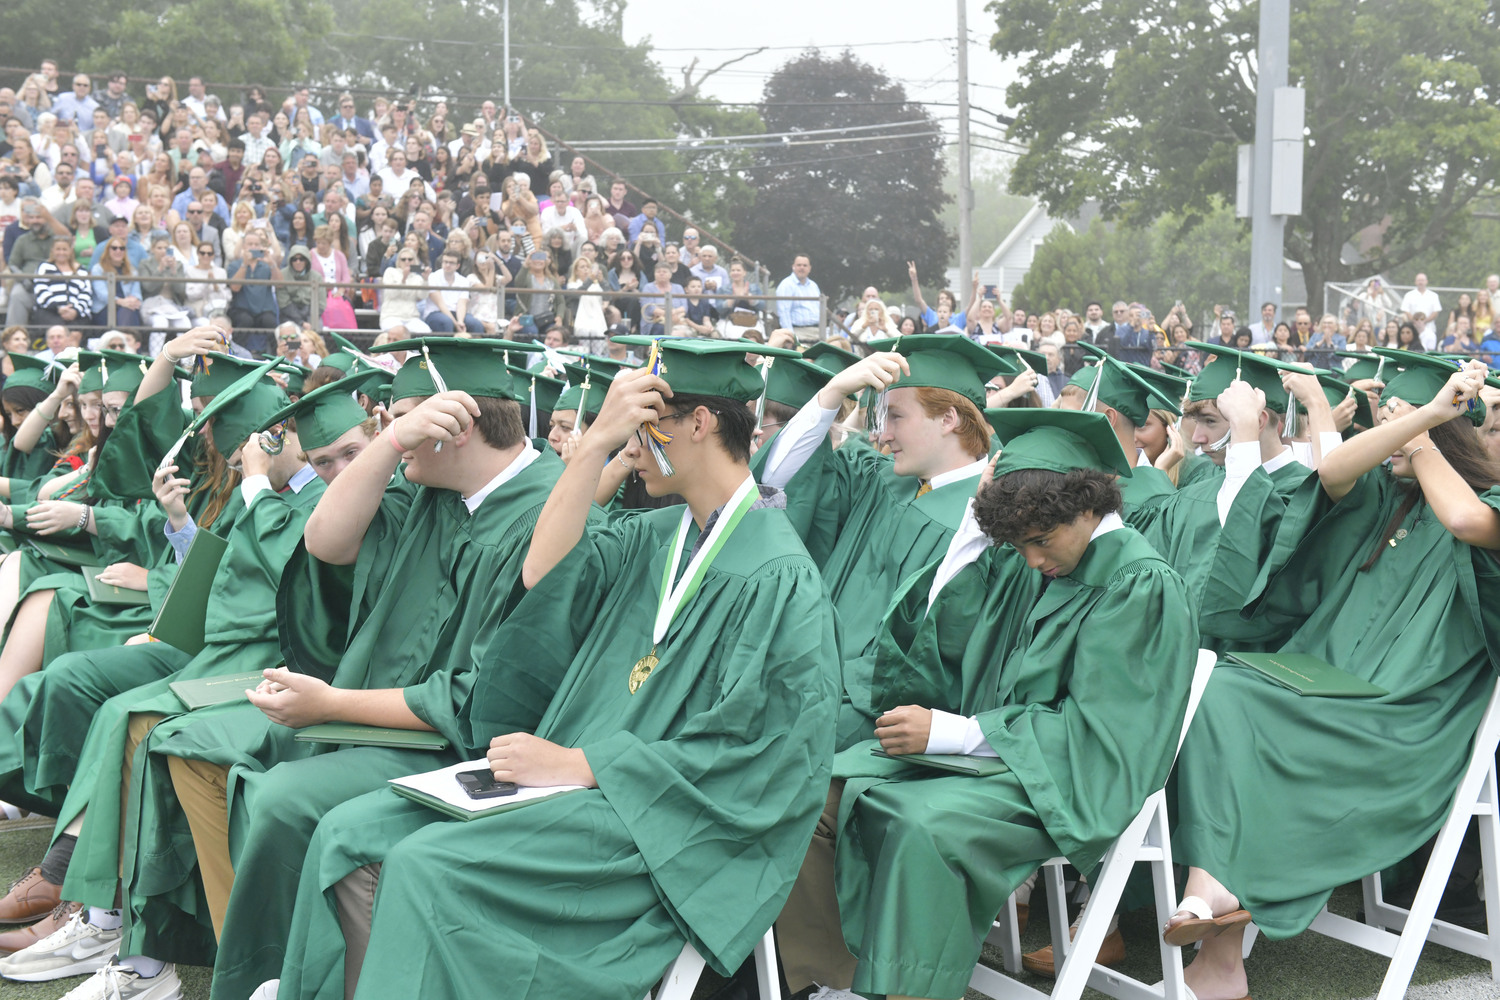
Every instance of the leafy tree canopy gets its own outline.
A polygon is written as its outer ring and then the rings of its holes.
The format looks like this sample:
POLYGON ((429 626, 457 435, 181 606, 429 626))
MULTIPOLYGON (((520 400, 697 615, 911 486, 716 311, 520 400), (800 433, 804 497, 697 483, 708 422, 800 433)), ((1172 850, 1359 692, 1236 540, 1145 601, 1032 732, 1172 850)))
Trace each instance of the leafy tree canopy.
POLYGON ((937 123, 922 105, 908 100, 903 87, 847 51, 834 57, 810 50, 784 64, 765 84, 760 111, 767 132, 813 131, 900 122, 918 122, 901 128, 861 130, 848 135, 880 137, 870 141, 824 142, 753 150, 748 179, 757 192, 753 208, 736 212, 736 239, 780 277, 790 272, 792 253, 810 254, 814 279, 830 297, 848 295, 868 285, 894 291, 908 287, 906 261, 915 259, 922 274, 939 275, 952 254, 954 240, 942 224, 941 213, 950 196, 942 192, 946 172, 941 135, 937 123))
MULTIPOLYGON (((1311 301, 1321 301, 1323 283, 1390 269, 1451 246, 1466 235, 1471 200, 1490 189, 1500 158, 1500 14, 1487 0, 1361 0, 1301 0, 1292 6, 1290 82, 1307 90, 1303 215, 1288 220, 1286 253, 1304 267, 1311 301), (1344 264, 1341 251, 1357 237, 1369 260, 1344 264)), ((1108 213, 1138 225, 1170 212, 1191 223, 1235 190, 1236 145, 1253 141, 1258 6, 1205 0, 994 0, 989 9, 997 18, 994 51, 1026 62, 1007 99, 1020 110, 1010 135, 1030 145, 1013 170, 1013 189, 1042 198, 1054 214, 1066 215, 1091 196, 1100 200, 1108 213)))

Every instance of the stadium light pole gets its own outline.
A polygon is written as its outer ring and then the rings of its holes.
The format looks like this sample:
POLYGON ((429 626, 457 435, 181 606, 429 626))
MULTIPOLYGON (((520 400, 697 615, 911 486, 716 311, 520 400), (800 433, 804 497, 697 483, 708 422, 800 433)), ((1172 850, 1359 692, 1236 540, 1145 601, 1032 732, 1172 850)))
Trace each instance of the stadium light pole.
POLYGON ((510 96, 510 0, 504 0, 502 21, 503 27, 503 99, 505 106, 505 115, 509 115, 511 111, 510 96))
POLYGON ((970 170, 969 89, 966 0, 957 0, 957 66, 958 88, 958 155, 959 271, 956 289, 961 300, 966 296, 972 277, 972 211, 974 202, 970 170))

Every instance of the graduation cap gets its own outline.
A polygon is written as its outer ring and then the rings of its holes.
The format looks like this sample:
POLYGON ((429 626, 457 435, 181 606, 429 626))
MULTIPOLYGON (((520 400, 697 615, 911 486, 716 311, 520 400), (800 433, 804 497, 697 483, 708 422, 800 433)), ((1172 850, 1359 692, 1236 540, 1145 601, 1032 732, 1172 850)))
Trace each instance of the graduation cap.
POLYGON ((55 378, 47 378, 49 363, 28 354, 8 352, 13 368, 13 374, 6 378, 4 388, 32 388, 48 392, 55 386, 55 378))
POLYGON ((337 347, 353 352, 357 356, 361 351, 351 340, 332 330, 325 329, 320 333, 326 342, 330 342, 337 347))
POLYGON ((1032 408, 985 409, 985 417, 1001 443, 1001 456, 995 468, 996 478, 1015 471, 1037 469, 1065 473, 1079 469, 1092 469, 1128 477, 1132 475, 1132 465, 1107 417, 1096 411, 1032 408))
POLYGON ((1387 360, 1371 351, 1359 352, 1346 350, 1333 352, 1336 356, 1353 359, 1351 363, 1343 369, 1342 378, 1349 382, 1366 379, 1376 379, 1384 381, 1384 371, 1387 360))
MULTIPOLYGON (((1375 352, 1400 366, 1400 371, 1392 377, 1388 366, 1384 389, 1380 398, 1380 404, 1383 408, 1398 398, 1414 406, 1422 406, 1438 397, 1453 374, 1462 368, 1463 361, 1393 348, 1373 348, 1375 352)), ((1467 416, 1475 426, 1484 424, 1486 405, 1477 398, 1469 402, 1467 416)), ((1500 388, 1500 379, 1490 376, 1484 381, 1492 387, 1500 388)))
POLYGON ((550 412, 558 408, 557 403, 559 397, 568 384, 564 381, 514 365, 506 365, 513 378, 513 385, 517 391, 516 400, 528 414, 528 436, 534 438, 540 436, 541 428, 539 416, 541 412, 550 412))
POLYGON ((327 357, 322 358, 319 364, 320 367, 329 367, 342 371, 347 375, 353 371, 357 360, 356 356, 343 350, 331 352, 327 357))
POLYGON ((114 350, 95 351, 90 363, 84 370, 84 379, 79 391, 125 392, 133 395, 140 385, 147 369, 147 361, 142 356, 114 350), (94 378, 98 379, 98 384, 94 384, 94 378), (96 371, 96 376, 90 377, 96 371))
POLYGON ((660 374, 674 392, 718 396, 744 401, 760 398, 766 389, 761 368, 744 361, 747 348, 757 355, 779 359, 792 359, 801 357, 796 351, 731 341, 690 338, 655 338, 631 335, 613 338, 614 342, 638 346, 659 345, 660 374))
POLYGON ((860 360, 859 356, 825 342, 819 342, 810 346, 803 352, 802 357, 835 374, 839 373, 860 360))
POLYGON ((1194 376, 1185 368, 1162 361, 1158 361, 1161 371, 1180 379, 1184 384, 1184 389, 1187 383, 1191 382, 1194 376))
POLYGON ((1082 343, 1084 349, 1099 356, 1098 365, 1081 367, 1069 381, 1069 385, 1083 390, 1096 401, 1116 410, 1138 427, 1145 425, 1151 409, 1163 409, 1175 415, 1181 415, 1180 400, 1187 385, 1153 370, 1119 361, 1092 344, 1082 343))
POLYGON ((766 373, 765 399, 799 410, 824 387, 835 373, 818 364, 808 360, 804 357, 777 360, 766 373))
POLYGON ((1239 379, 1264 392, 1268 409, 1283 414, 1287 411, 1289 395, 1280 382, 1280 371, 1307 373, 1311 370, 1306 366, 1282 361, 1252 352, 1198 342, 1188 341, 1184 346, 1217 355, 1193 381, 1188 394, 1191 401, 1215 400, 1234 380, 1239 379))
MULTIPOLYGON (((618 368, 607 371, 601 370, 592 365, 569 363, 564 367, 567 374, 566 387, 560 392, 551 410, 577 410, 586 420, 591 420, 597 416, 615 372, 618 368)), ((575 433, 581 433, 581 421, 575 421, 575 433)))
POLYGON ((1000 344, 982 345, 997 356, 1018 368, 1027 368, 1041 376, 1045 376, 1048 368, 1046 356, 1039 352, 1000 344))
POLYGON ((289 419, 295 419, 299 443, 304 451, 329 446, 350 430, 363 424, 370 417, 355 399, 355 394, 362 391, 381 374, 377 371, 367 371, 320 386, 265 418, 256 429, 265 432, 289 419))
POLYGON ((103 392, 103 374, 99 365, 102 356, 95 351, 80 350, 75 359, 80 368, 81 378, 77 391, 79 395, 95 392, 103 392))
POLYGON ((286 383, 286 391, 291 395, 301 395, 305 381, 311 370, 297 364, 292 364, 296 371, 285 371, 286 383))
POLYGON ((191 396, 209 398, 216 396, 245 375, 267 366, 292 373, 296 368, 278 356, 263 363, 220 352, 214 352, 188 359, 191 364, 191 396))
POLYGON ((492 339, 439 337, 412 339, 390 343, 371 349, 374 354, 402 351, 410 352, 405 363, 394 378, 391 395, 393 401, 409 398, 427 396, 446 391, 464 391, 472 396, 511 399, 520 399, 520 392, 498 345, 505 345, 507 350, 526 350, 528 346, 492 339))
POLYGON ((214 445, 226 458, 272 414, 290 403, 285 392, 266 376, 279 363, 274 359, 256 366, 214 394, 159 463, 159 469, 171 463, 188 439, 204 427, 210 419, 216 420, 211 432, 214 445))
POLYGON ((976 407, 983 409, 986 401, 985 383, 996 375, 1015 375, 1024 370, 1019 364, 1004 359, 965 337, 939 334, 920 334, 872 341, 868 346, 877 351, 893 351, 906 357, 912 373, 898 377, 887 389, 906 387, 935 387, 956 392, 975 403, 976 407))

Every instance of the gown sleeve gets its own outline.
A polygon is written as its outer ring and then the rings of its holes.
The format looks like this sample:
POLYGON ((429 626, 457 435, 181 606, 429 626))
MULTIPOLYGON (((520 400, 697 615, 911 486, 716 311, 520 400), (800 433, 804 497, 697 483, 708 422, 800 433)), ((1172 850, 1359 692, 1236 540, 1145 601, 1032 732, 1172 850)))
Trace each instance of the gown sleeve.
MULTIPOLYGON (((121 412, 107 442, 99 455, 89 489, 92 495, 115 500, 155 500, 151 479, 159 462, 189 425, 174 381, 172 385, 121 412)), ((184 478, 193 467, 197 441, 190 437, 175 461, 184 478)))

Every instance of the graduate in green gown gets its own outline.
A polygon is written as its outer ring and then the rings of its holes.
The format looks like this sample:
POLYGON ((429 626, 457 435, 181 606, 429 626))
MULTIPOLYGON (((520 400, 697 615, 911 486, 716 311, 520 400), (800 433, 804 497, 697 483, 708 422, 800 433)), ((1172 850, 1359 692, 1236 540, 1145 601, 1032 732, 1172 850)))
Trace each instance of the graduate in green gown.
MULTIPOLYGON (((155 720, 183 710, 168 681, 238 673, 274 665, 278 658, 274 621, 274 590, 301 526, 324 485, 302 459, 294 433, 286 434, 281 452, 271 456, 253 431, 288 401, 284 392, 260 372, 247 376, 216 397, 199 417, 209 437, 204 446, 227 455, 227 463, 245 468, 238 511, 227 531, 227 546, 209 591, 202 650, 193 655, 157 642, 65 655, 38 676, 19 736, 23 752, 19 776, 12 771, 4 779, 25 778, 29 795, 54 801, 63 794, 53 849, 72 850, 61 896, 100 909, 115 905, 120 873, 122 814, 128 816, 134 803, 130 778, 137 743, 155 720), (63 837, 76 838, 76 847, 62 843, 63 837)), ((174 477, 175 466, 167 462, 156 475, 167 520, 167 538, 183 552, 197 530, 182 501, 189 482, 174 477)))
POLYGON ((524 573, 529 593, 489 647, 492 655, 513 656, 561 682, 541 720, 529 720, 514 696, 512 672, 486 662, 475 689, 469 728, 497 778, 529 786, 575 784, 584 789, 464 824, 384 790, 347 803, 324 818, 308 852, 280 992, 281 997, 343 997, 345 974, 358 980, 357 996, 554 998, 578 996, 638 1000, 689 942, 721 973, 736 968, 768 928, 790 885, 826 789, 838 692, 833 618, 817 571, 780 509, 781 492, 756 485, 747 468, 753 417, 743 404, 763 391, 760 377, 735 344, 676 340, 663 343, 661 372, 621 372, 539 519, 524 573), (587 500, 607 459, 621 447, 653 493, 680 492, 687 506, 628 514, 589 528, 587 500), (383 861, 367 949, 355 939, 345 959, 337 905, 351 874, 369 881, 368 863, 383 861), (658 445, 667 477, 645 436, 655 431, 668 440, 658 445))
MULTIPOLYGON (((303 854, 319 817, 342 801, 384 786, 388 779, 462 759, 455 754, 372 746, 346 748, 295 741, 295 729, 325 721, 439 732, 457 749, 467 743, 460 716, 474 681, 475 657, 524 592, 518 580, 534 523, 563 466, 555 455, 537 452, 525 437, 511 375, 493 341, 434 338, 427 353, 412 353, 393 386, 395 424, 327 493, 305 530, 304 547, 322 575, 337 566, 355 567, 358 590, 348 601, 372 606, 341 655, 325 668, 301 636, 324 642, 340 609, 278 599, 297 610, 283 628, 293 670, 272 670, 249 704, 210 709, 157 727, 140 782, 152 810, 141 822, 133 882, 130 948, 154 955, 169 939, 181 898, 196 903, 194 858, 167 851, 189 824, 208 905, 182 914, 211 924, 220 941, 214 991, 239 997, 279 971, 303 854), (391 504, 388 483, 405 455, 404 477, 418 486, 403 508, 391 504), (218 792, 213 808, 181 812, 211 787, 218 792), (432 369, 443 375, 446 391, 435 392, 432 369)), ((342 381, 317 389, 304 403, 340 390, 342 381)), ((550 687, 535 698, 537 717, 550 696, 550 687)))
POLYGON ((35 433, 29 432, 18 447, 18 433, 28 418, 56 389, 60 375, 69 365, 63 360, 45 361, 25 354, 9 353, 14 372, 5 382, 0 394, 0 404, 4 409, 5 444, 0 457, 0 492, 8 496, 9 480, 28 481, 44 475, 54 464, 57 451, 66 447, 73 433, 59 417, 59 408, 48 408, 34 421, 35 433))
POLYGON ((1172 941, 1206 940, 1186 979, 1202 1000, 1232 1000, 1248 992, 1240 948, 1249 914, 1270 938, 1283 938, 1305 930, 1336 887, 1406 858, 1436 832, 1446 816, 1500 662, 1500 470, 1474 432, 1485 411, 1475 400, 1487 374, 1483 365, 1382 350, 1402 367, 1394 377, 1388 367, 1377 427, 1356 435, 1323 460, 1317 475, 1294 494, 1244 612, 1251 619, 1303 621, 1280 650, 1313 655, 1389 693, 1349 698, 1302 696, 1251 671, 1220 664, 1183 746, 1177 769, 1179 819, 1173 831, 1174 856, 1191 868, 1182 908, 1165 931, 1172 941))
POLYGON ((989 454, 990 433, 982 414, 985 381, 997 373, 1021 370, 965 338, 919 334, 870 344, 878 352, 840 371, 775 435, 759 474, 760 482, 787 489, 789 516, 807 540, 833 596, 844 654, 844 700, 838 730, 840 748, 866 737, 880 707, 870 701, 871 646, 889 599, 904 579, 942 554, 977 486, 989 454), (828 444, 828 433, 846 397, 867 389, 878 390, 873 414, 867 414, 874 443, 890 451, 884 455, 852 435, 837 451, 828 444))
POLYGON ((816 902, 835 888, 845 954, 836 937, 821 969, 787 964, 788 985, 795 991, 811 978, 826 986, 894 996, 961 998, 994 917, 1014 888, 1048 857, 1064 855, 1081 870, 1089 871, 1168 775, 1196 658, 1198 638, 1181 579, 1117 513, 1121 496, 1115 477, 1133 471, 1106 417, 1062 410, 1010 409, 986 411, 1003 445, 991 482, 984 486, 944 558, 906 582, 883 626, 875 682, 883 711, 868 741, 843 752, 834 766, 838 781, 811 851, 838 845, 832 885, 812 886, 809 865, 778 925, 779 941, 827 939, 809 917, 828 912, 816 902), (900 760, 910 752, 999 758, 999 773, 965 776, 900 760))

